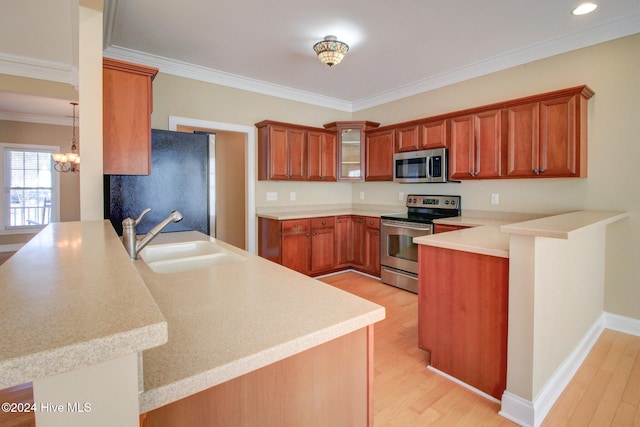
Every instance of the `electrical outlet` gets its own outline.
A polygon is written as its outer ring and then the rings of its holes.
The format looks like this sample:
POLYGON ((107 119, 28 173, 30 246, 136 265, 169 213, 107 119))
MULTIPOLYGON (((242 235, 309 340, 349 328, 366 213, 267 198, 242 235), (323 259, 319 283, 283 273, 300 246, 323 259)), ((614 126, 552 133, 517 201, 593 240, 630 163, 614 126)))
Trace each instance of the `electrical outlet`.
POLYGON ((404 201, 404 192, 400 192, 398 193, 399 195, 398 197, 399 201, 404 201))
POLYGON ((360 200, 364 200, 365 197, 364 192, 365 191, 360 191, 359 196, 360 200))
POLYGON ((290 199, 291 201, 295 201, 296 199, 296 193, 294 192, 290 192, 290 199))
POLYGON ((499 203, 499 194, 497 193, 492 193, 491 196, 491 204, 494 205, 498 205, 499 203))
POLYGON ((266 196, 267 201, 277 201, 277 192, 268 192, 267 191, 266 196))

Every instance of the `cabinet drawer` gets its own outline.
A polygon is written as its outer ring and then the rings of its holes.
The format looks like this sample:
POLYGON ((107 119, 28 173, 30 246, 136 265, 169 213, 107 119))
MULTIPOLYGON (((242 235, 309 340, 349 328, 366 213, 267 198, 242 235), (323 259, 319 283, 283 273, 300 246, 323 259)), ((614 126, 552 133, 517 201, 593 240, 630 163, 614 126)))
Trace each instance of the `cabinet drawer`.
POLYGON ((311 228, 313 229, 324 228, 331 228, 335 227, 335 217, 318 217, 320 218, 315 218, 311 219, 311 228))
POLYGON ((365 223, 366 227, 375 228, 380 228, 380 219, 375 217, 365 217, 365 223))
POLYGON ((307 219, 300 220, 288 220, 282 221, 282 234, 290 234, 305 233, 309 232, 310 226, 310 221, 307 219))

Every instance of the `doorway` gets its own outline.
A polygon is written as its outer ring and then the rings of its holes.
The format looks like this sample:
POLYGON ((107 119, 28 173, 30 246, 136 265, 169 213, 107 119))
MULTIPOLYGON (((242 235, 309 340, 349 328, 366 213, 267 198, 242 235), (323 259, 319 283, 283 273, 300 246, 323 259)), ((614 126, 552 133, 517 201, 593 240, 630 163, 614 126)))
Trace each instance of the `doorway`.
POLYGON ((169 116, 169 129, 184 132, 196 131, 210 133, 210 143, 211 181, 210 190, 212 230, 211 236, 256 254, 255 179, 255 128, 248 126, 243 126, 179 117, 169 116))

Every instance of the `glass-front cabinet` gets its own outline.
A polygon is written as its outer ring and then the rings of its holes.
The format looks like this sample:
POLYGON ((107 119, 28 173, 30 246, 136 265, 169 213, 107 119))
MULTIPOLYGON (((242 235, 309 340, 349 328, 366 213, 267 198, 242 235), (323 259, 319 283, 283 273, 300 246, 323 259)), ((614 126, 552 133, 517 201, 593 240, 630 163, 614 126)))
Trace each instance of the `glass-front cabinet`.
POLYGON ((352 122, 335 122, 323 125, 327 130, 336 130, 338 141, 337 155, 338 175, 338 180, 345 181, 360 181, 364 180, 365 173, 364 169, 365 161, 364 133, 366 130, 373 129, 379 126, 379 123, 364 121, 354 121, 352 122))

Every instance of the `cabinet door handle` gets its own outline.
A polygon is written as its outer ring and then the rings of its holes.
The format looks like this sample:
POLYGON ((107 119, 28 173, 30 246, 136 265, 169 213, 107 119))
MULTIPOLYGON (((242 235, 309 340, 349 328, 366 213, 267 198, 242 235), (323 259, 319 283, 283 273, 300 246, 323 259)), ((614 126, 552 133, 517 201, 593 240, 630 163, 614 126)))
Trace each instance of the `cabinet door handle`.
MULTIPOLYGON (((316 232, 312 232, 312 236, 316 236, 316 232)), ((307 233, 307 235, 308 235, 308 234, 307 233)))
POLYGON ((322 225, 326 225, 326 221, 322 221, 321 223, 322 225))
POLYGON ((309 234, 310 233, 305 233, 305 237, 306 235, 308 238, 309 234))
POLYGON ((541 169, 537 172, 541 173, 544 173, 546 169, 541 169))

